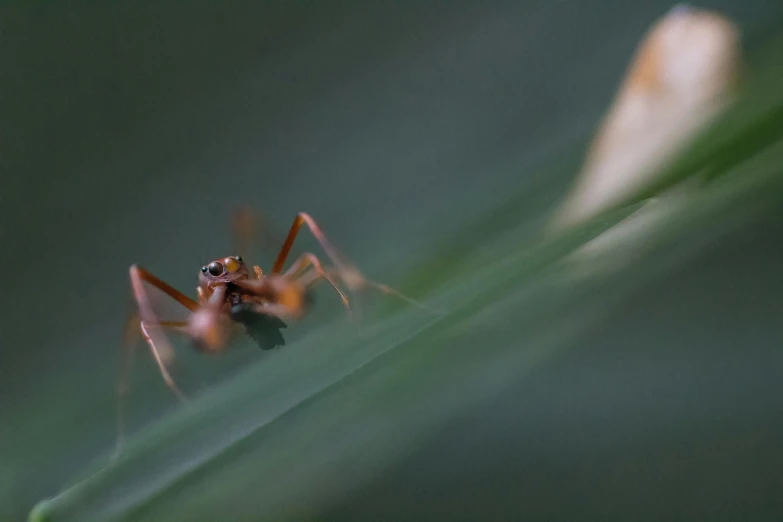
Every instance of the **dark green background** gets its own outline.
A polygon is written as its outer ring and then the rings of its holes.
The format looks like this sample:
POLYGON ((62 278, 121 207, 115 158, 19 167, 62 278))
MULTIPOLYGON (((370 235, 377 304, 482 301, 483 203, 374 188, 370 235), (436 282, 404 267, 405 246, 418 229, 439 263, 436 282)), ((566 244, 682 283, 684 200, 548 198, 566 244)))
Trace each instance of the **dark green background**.
MULTIPOLYGON (((252 203, 284 230, 298 210, 311 212, 334 241, 371 276, 395 284, 473 219, 529 186, 531 196, 525 226, 535 229, 567 186, 572 170, 550 178, 531 175, 533 165, 564 154, 573 159, 608 105, 642 32, 671 6, 665 2, 602 1, 357 3, 315 2, 204 3, 151 8, 137 4, 4 6, 0 12, 0 239, 3 269, 0 333, 0 519, 22 520, 34 502, 63 490, 90 459, 111 449, 114 434, 113 381, 129 296, 127 267, 136 261, 191 295, 202 262, 229 253, 228 216, 237 203, 252 203)), ((593 330, 579 342, 595 350, 578 350, 554 368, 537 373, 490 408, 452 421, 431 446, 425 443, 364 489, 322 514, 337 519, 374 519, 381 513, 404 516, 500 519, 511 511, 539 519, 585 518, 654 519, 677 515, 687 519, 761 513, 781 516, 781 359, 782 219, 771 219, 708 248, 663 284, 641 289, 609 326, 593 330), (521 466, 500 472, 502 461, 524 447, 521 466), (463 459, 465 447, 488 449, 463 459)), ((133 421, 135 430, 176 406, 144 352, 134 370, 133 421)), ((245 346, 217 361, 184 355, 180 376, 187 390, 204 389, 263 355, 245 346)), ((783 14, 783 2, 755 1, 703 3, 733 17, 750 37, 783 14)), ((338 313, 323 294, 315 316, 287 332, 295 340, 321 319, 338 313)))

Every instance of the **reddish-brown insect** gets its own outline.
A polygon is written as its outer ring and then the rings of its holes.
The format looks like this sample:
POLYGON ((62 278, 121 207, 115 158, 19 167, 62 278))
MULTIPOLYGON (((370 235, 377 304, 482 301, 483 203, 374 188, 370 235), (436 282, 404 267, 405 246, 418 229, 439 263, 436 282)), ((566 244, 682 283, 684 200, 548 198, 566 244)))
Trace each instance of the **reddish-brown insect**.
MULTIPOLYGON (((386 285, 368 280, 330 244, 317 224, 308 214, 298 213, 270 272, 266 275, 259 266, 249 266, 239 254, 215 260, 201 268, 197 290, 198 300, 191 299, 138 265, 130 266, 131 285, 138 312, 132 316, 126 340, 126 354, 130 355, 134 340, 140 331, 150 350, 168 387, 182 400, 187 399, 168 372, 167 363, 174 353, 165 331, 183 334, 191 339, 195 348, 204 353, 221 353, 233 338, 243 330, 263 349, 272 349, 285 343, 279 330, 286 326, 282 319, 298 319, 307 311, 311 290, 319 281, 326 281, 336 291, 349 314, 351 310, 349 301, 339 282, 354 290, 368 285, 382 292, 395 295, 413 304, 429 309, 386 285), (332 263, 325 267, 313 253, 303 253, 283 272, 284 266, 299 231, 303 225, 307 226, 323 248, 332 263), (187 311, 187 320, 170 320, 158 316, 153 307, 147 285, 168 296, 187 311)), ((121 447, 123 431, 123 397, 128 392, 127 375, 123 375, 118 390, 118 451, 121 447)), ((247 222, 247 214, 234 225, 239 229, 247 222)), ((123 374, 127 373, 128 359, 123 364, 123 374)), ((237 230, 240 235, 247 235, 247 230, 237 230)))

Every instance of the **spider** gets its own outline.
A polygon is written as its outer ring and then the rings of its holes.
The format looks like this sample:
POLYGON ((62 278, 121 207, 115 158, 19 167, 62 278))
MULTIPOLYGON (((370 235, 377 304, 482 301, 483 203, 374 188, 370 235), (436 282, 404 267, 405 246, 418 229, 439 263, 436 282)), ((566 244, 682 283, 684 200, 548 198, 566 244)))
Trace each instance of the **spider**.
MULTIPOLYGON (((192 299, 143 268, 135 264, 130 267, 130 282, 137 310, 131 317, 126 335, 127 359, 139 331, 146 342, 166 384, 183 403, 187 398, 174 381, 167 366, 174 353, 165 331, 175 332, 189 337, 195 349, 203 353, 222 353, 242 329, 263 349, 268 350, 286 344, 279 329, 287 327, 284 320, 300 319, 310 307, 312 287, 325 280, 338 295, 349 316, 352 310, 348 297, 338 284, 338 280, 354 291, 367 285, 387 294, 392 294, 424 309, 433 310, 386 285, 368 280, 332 246, 311 216, 300 212, 295 218, 281 249, 269 273, 264 273, 260 266, 247 264, 241 255, 232 255, 217 259, 201 267, 198 279, 197 300, 192 299), (322 247, 332 263, 327 269, 314 254, 307 252, 298 257, 287 270, 283 269, 298 233, 303 225, 307 226, 322 247), (168 320, 159 318, 153 308, 147 285, 159 290, 187 310, 187 320, 168 320)), ((123 446, 123 397, 128 393, 126 359, 118 390, 118 430, 116 456, 123 446)), ((247 215, 240 214, 243 218, 234 223, 237 229, 247 215)))

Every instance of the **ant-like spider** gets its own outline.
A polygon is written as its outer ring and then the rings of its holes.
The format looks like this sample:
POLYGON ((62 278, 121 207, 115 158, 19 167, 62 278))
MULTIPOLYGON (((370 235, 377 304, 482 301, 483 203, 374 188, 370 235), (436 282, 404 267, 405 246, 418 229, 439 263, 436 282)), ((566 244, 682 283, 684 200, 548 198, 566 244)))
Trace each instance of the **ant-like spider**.
MULTIPOLYGON (((267 350, 286 344, 279 329, 287 327, 282 319, 299 319, 305 314, 311 301, 311 290, 319 281, 327 281, 338 294, 346 310, 351 315, 349 299, 338 284, 338 279, 353 290, 368 286, 387 294, 391 294, 425 309, 433 310, 384 284, 368 280, 332 246, 314 220, 307 213, 298 213, 270 272, 266 275, 258 265, 250 267, 240 255, 233 255, 212 261, 201 268, 197 290, 198 301, 190 298, 136 264, 130 266, 130 278, 132 290, 138 311, 132 316, 126 338, 128 356, 139 330, 150 349, 165 383, 183 403, 187 398, 174 381, 167 368, 167 362, 174 353, 164 330, 177 332, 190 338, 195 348, 204 353, 221 353, 242 328, 263 349, 267 350), (284 272, 284 266, 298 233, 303 225, 307 225, 334 265, 326 268, 313 253, 304 253, 284 272), (188 320, 160 320, 154 310, 146 286, 151 286, 167 295, 187 310, 188 320)), ((118 422, 117 455, 122 448, 123 428, 122 400, 128 391, 126 374, 118 386, 118 422)), ((128 360, 122 367, 127 372, 128 360)))

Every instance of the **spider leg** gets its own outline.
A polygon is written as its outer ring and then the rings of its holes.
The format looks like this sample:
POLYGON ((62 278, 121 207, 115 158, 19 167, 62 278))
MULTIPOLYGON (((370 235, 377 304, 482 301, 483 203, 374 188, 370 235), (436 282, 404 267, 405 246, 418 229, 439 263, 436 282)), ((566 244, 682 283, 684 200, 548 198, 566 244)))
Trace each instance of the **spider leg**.
POLYGON ((305 296, 305 288, 295 280, 290 280, 278 275, 256 279, 236 280, 232 284, 241 289, 254 298, 254 308, 259 307, 266 309, 262 313, 269 315, 276 315, 282 318, 299 318, 304 314, 307 304, 305 296))
POLYGON ((148 333, 150 328, 171 328, 179 330, 184 329, 188 324, 183 321, 166 321, 155 324, 145 324, 138 311, 133 311, 129 316, 124 333, 123 350, 120 365, 120 370, 117 380, 117 394, 116 439, 115 450, 111 460, 116 459, 121 453, 124 446, 125 424, 125 411, 126 399, 130 392, 129 375, 136 347, 141 333, 145 340, 149 344, 154 357, 168 386, 173 390, 180 400, 186 400, 186 398, 176 385, 167 370, 162 357, 156 348, 148 333))
MULTIPOLYGON (((128 373, 138 335, 126 336, 126 355, 123 367, 123 376, 117 391, 117 437, 113 459, 120 455, 124 446, 125 420, 124 409, 130 390, 128 382, 128 373)), ((137 334, 140 330, 143 337, 150 347, 164 381, 181 402, 187 402, 187 397, 178 387, 169 373, 161 356, 155 347, 148 333, 150 328, 172 328, 181 330, 187 327, 187 323, 174 321, 153 325, 148 325, 141 321, 134 324, 138 329, 134 327, 132 331, 137 334)), ((134 318, 139 316, 134 314, 134 318)))
MULTIPOLYGON (((134 297, 137 303, 140 320, 140 327, 143 335, 159 367, 164 381, 179 398, 185 397, 177 387, 166 368, 164 357, 160 354, 173 354, 173 349, 162 329, 154 327, 165 325, 158 318, 153 309, 148 295, 144 286, 145 282, 149 284, 168 295, 190 311, 195 313, 202 307, 196 302, 142 268, 134 264, 130 269, 130 278, 134 297)), ((173 327, 182 328, 182 323, 168 324, 173 327)))
POLYGON ((371 287, 382 293, 395 296, 413 305, 435 313, 442 313, 402 293, 388 285, 367 279, 353 264, 332 245, 313 218, 305 213, 298 213, 292 224, 288 235, 272 268, 272 274, 276 274, 281 272, 290 251, 302 226, 306 225, 322 247, 336 269, 328 271, 347 284, 351 290, 359 290, 365 287, 371 287))
POLYGON ((306 288, 309 288, 321 280, 327 281, 338 294, 349 316, 352 316, 352 312, 348 298, 345 294, 339 287, 332 276, 325 270, 317 257, 311 253, 303 253, 282 276, 288 279, 297 281, 306 288), (312 271, 305 273, 308 268, 312 268, 312 271))
MULTIPOLYGON (((139 324, 144 338, 150 348, 154 358, 159 368, 162 378, 166 384, 181 401, 186 402, 187 398, 173 380, 159 351, 155 344, 155 340, 149 332, 153 329, 161 327, 161 325, 155 324, 149 324, 142 320, 139 324)), ((181 328, 187 328, 187 323, 180 323, 181 328)))
POLYGON ((117 381, 117 442, 114 457, 118 456, 124 443, 124 412, 125 400, 129 392, 129 371, 140 331, 158 366, 165 383, 182 402, 187 400, 184 394, 175 383, 166 366, 166 361, 173 353, 173 349, 162 329, 172 329, 182 332, 186 331, 188 323, 184 321, 161 321, 157 318, 144 285, 146 283, 158 289, 192 312, 200 308, 199 304, 139 266, 134 265, 130 267, 130 277, 133 296, 138 310, 130 314, 126 328, 120 372, 117 381))
POLYGON ((242 255, 246 260, 255 259, 257 254, 271 249, 273 245, 280 245, 280 236, 275 233, 268 217, 243 204, 234 211, 231 222, 232 238, 232 245, 235 254, 242 255))

